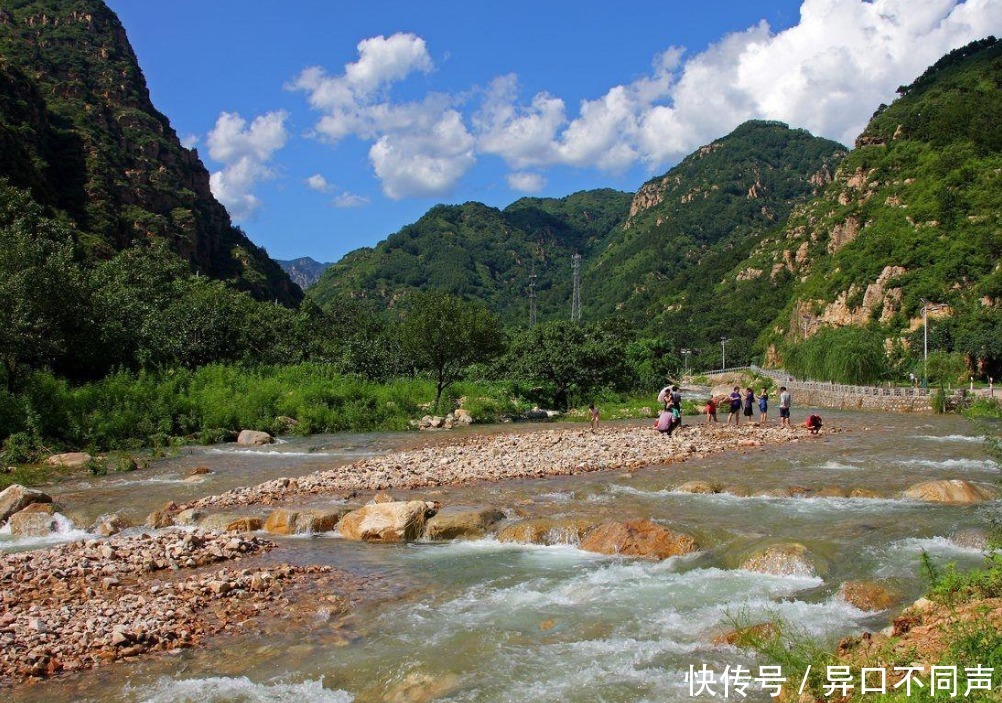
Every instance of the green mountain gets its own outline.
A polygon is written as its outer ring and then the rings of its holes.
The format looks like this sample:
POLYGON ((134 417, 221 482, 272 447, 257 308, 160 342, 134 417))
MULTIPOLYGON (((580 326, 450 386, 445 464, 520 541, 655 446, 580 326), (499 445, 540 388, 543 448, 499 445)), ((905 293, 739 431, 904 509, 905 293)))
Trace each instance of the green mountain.
POLYGON ((529 319, 527 291, 534 272, 539 320, 570 315, 572 255, 579 252, 586 261, 600 253, 610 232, 626 217, 631 195, 610 189, 578 192, 562 199, 522 198, 501 211, 477 202, 435 206, 416 222, 403 228, 373 248, 356 249, 326 271, 308 295, 323 307, 342 297, 363 301, 376 310, 392 306, 397 298, 413 290, 435 289, 482 301, 509 322, 525 324, 529 319))
POLYGON ((890 106, 881 105, 821 196, 795 211, 780 234, 762 242, 741 266, 757 280, 793 277, 792 293, 762 340, 763 345, 802 338, 826 327, 869 326, 889 339, 908 336, 921 326, 923 298, 937 304, 931 315, 948 321, 936 327, 942 334, 935 348, 961 351, 984 362, 979 346, 996 346, 995 359, 1002 354, 987 329, 1001 328, 998 311, 1002 292, 1002 44, 992 36, 946 55, 910 85, 899 88, 900 97, 890 106))
POLYGON ((209 192, 209 175, 195 151, 183 148, 167 118, 153 107, 143 75, 118 17, 101 0, 6 0, 0 10, 0 175, 16 186, 29 188, 37 201, 64 214, 78 226, 81 247, 91 256, 105 258, 137 242, 162 241, 200 272, 232 282, 260 298, 295 304, 303 295, 278 265, 231 223, 228 213, 209 192))
POLYGON ((786 298, 786 280, 737 294, 742 278, 733 272, 767 233, 782 225, 796 205, 806 202, 830 181, 833 172, 847 151, 839 144, 778 122, 750 121, 738 127, 732 133, 698 149, 669 171, 641 187, 634 198, 627 221, 610 237, 607 247, 589 266, 584 281, 585 314, 597 318, 617 314, 651 326, 676 346, 702 349, 705 363, 719 356, 720 336, 731 337, 735 360, 748 361, 755 338, 786 298))
POLYGON ((316 283, 322 275, 332 264, 319 262, 310 257, 302 257, 292 260, 275 260, 281 267, 300 288, 305 291, 316 283))

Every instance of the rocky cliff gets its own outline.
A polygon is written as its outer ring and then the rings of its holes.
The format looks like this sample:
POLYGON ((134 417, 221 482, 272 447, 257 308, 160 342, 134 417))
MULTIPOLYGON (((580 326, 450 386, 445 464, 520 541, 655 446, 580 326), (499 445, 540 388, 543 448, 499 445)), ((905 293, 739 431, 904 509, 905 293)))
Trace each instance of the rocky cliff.
POLYGON ((303 296, 300 290, 267 254, 248 239, 209 191, 209 175, 195 151, 183 148, 167 118, 153 107, 143 75, 118 17, 100 0, 21 0, 3 3, 0 19, 0 174, 16 185, 30 188, 36 200, 66 213, 78 225, 82 247, 92 256, 105 257, 140 241, 161 240, 203 274, 230 281, 260 298, 294 304, 303 296))

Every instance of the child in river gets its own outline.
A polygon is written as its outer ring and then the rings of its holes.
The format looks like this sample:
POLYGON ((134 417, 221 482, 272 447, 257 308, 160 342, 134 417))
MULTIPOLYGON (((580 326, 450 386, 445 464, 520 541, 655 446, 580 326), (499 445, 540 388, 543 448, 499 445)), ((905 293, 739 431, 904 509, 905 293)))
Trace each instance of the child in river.
POLYGON ((591 432, 595 433, 596 428, 599 426, 599 420, 600 414, 598 409, 593 402, 589 406, 589 411, 591 428, 591 432))
POLYGON ((708 400, 705 406, 704 411, 706 415, 706 424, 714 423, 718 423, 717 412, 717 405, 712 395, 708 400))
POLYGON ((812 435, 818 435, 822 427, 822 418, 816 414, 811 414, 806 421, 806 425, 812 435))
POLYGON ((758 397, 758 402, 760 413, 760 424, 763 425, 767 424, 768 418, 768 402, 769 396, 766 388, 763 388, 761 393, 758 397))

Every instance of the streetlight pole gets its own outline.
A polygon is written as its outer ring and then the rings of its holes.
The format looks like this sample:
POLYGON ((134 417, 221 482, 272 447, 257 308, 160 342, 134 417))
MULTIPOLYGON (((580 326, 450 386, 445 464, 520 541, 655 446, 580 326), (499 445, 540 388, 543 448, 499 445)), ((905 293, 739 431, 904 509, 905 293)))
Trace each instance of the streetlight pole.
POLYGON ((810 323, 813 321, 811 315, 802 315, 801 317, 803 332, 802 339, 806 340, 809 327, 810 323))
POLYGON ((928 388, 928 309, 931 304, 929 300, 922 298, 921 301, 923 305, 922 311, 923 313, 924 341, 924 361, 923 384, 924 388, 928 388))
POLYGON ((725 345, 730 341, 728 337, 722 336, 720 341, 722 349, 722 365, 721 370, 724 371, 726 370, 726 364, 725 345))
POLYGON ((684 360, 684 375, 688 376, 688 361, 689 357, 692 353, 690 349, 685 348, 680 350, 684 360))

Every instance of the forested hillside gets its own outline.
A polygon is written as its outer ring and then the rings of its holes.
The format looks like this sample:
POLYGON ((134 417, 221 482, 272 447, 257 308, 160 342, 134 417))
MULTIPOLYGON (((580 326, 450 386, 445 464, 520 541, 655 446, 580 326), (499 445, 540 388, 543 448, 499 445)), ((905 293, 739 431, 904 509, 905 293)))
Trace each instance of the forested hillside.
POLYGON ((153 107, 143 75, 118 17, 99 0, 14 0, 0 8, 0 174, 16 186, 28 188, 35 200, 74 222, 82 255, 103 260, 136 243, 161 242, 205 275, 229 281, 261 299, 295 304, 302 293, 276 264, 237 228, 209 190, 209 175, 195 151, 183 148, 168 119, 153 107))

